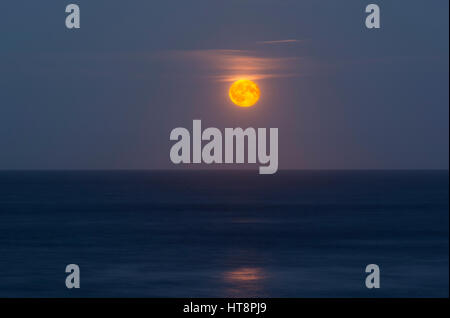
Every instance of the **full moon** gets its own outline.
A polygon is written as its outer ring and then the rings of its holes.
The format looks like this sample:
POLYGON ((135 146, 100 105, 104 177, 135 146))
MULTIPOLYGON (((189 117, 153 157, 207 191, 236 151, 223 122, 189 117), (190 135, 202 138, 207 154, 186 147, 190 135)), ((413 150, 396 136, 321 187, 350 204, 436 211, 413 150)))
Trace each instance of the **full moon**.
POLYGON ((252 106, 259 100, 260 94, 260 90, 257 84, 252 81, 243 79, 237 81, 232 84, 229 91, 229 95, 232 102, 238 106, 243 107, 248 107, 252 106))

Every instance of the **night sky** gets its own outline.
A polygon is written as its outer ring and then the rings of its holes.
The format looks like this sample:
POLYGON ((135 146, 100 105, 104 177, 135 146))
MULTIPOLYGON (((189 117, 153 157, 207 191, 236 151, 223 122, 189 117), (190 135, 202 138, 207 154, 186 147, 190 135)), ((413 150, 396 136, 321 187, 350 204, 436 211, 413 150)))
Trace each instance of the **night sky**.
POLYGON ((0 169, 165 169, 174 167, 169 158, 170 132, 175 127, 192 128, 192 119, 201 119, 204 127, 255 127, 279 127, 279 169, 449 169, 449 83, 448 0, 382 1, 378 0, 320 1, 239 0, 227 1, 158 1, 76 0, 81 9, 81 30, 68 30, 65 26, 65 7, 70 1, 17 1, 0 2, 0 169), (240 108, 233 105, 227 95, 231 79, 242 74, 252 76, 261 88, 261 99, 253 108, 240 108), (365 5, 376 3, 381 7, 381 30, 370 30, 365 27, 365 5))

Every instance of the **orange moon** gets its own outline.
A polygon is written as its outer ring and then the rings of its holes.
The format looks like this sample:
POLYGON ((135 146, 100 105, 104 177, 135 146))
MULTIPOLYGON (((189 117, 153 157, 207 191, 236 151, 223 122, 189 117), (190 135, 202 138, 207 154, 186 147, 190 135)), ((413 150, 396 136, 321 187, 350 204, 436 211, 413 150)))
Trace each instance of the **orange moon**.
POLYGON ((231 86, 229 90, 229 96, 232 102, 238 106, 243 107, 248 107, 252 106, 259 100, 260 96, 260 90, 257 84, 250 80, 241 79, 234 82, 231 86))

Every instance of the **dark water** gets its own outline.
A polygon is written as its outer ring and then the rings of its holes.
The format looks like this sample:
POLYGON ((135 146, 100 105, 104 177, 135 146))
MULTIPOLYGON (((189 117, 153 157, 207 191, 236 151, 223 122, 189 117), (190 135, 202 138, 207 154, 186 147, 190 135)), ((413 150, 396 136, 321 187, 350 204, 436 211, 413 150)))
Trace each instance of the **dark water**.
POLYGON ((282 171, 270 176, 261 176, 255 171, 195 171, 135 172, 0 172, 0 296, 53 297, 88 296, 149 297, 203 297, 254 296, 299 297, 448 296, 449 274, 449 171, 340 171, 307 172, 282 171), (65 289, 65 265, 77 263, 81 269, 81 287, 78 291, 65 289), (365 266, 371 263, 379 264, 381 271, 381 288, 376 290, 365 289, 365 266))

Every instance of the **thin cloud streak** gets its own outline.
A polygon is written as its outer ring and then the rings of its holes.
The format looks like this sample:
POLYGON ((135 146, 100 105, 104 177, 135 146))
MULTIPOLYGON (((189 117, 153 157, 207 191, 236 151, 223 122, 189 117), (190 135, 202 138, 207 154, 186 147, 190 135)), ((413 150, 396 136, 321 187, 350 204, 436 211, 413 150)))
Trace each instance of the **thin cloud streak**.
POLYGON ((297 43, 302 42, 302 41, 295 39, 285 39, 283 40, 277 40, 265 41, 261 41, 255 42, 258 44, 280 44, 297 43))
POLYGON ((293 77, 300 76, 300 66, 301 58, 297 57, 276 57, 260 56, 256 51, 237 50, 211 49, 213 50, 168 51, 161 55, 164 59, 169 59, 175 63, 179 62, 188 64, 196 68, 196 73, 213 79, 217 81, 231 82, 241 78, 260 80, 272 78, 293 77))

